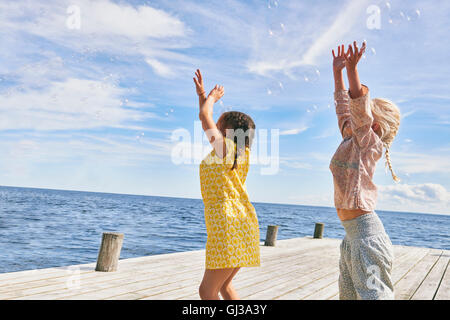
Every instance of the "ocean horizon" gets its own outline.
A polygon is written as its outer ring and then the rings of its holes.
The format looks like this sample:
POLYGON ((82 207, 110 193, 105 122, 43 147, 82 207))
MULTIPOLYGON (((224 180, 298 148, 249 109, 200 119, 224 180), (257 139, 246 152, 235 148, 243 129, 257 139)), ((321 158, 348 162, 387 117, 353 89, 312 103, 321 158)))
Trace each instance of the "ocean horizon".
MULTIPOLYGON (((150 255, 204 249, 206 241, 206 231, 203 212, 203 203, 201 199, 68 190, 0 186, 0 236, 5 240, 0 243, 0 273, 96 262, 102 232, 113 231, 125 233, 121 259, 150 255)), ((273 224, 279 226, 278 239, 286 239, 313 235, 315 222, 325 223, 324 238, 343 238, 344 230, 333 207, 257 202, 253 202, 259 219, 261 241, 264 240, 267 226, 273 224)), ((393 244, 450 250, 450 215, 441 214, 376 210, 393 244)))

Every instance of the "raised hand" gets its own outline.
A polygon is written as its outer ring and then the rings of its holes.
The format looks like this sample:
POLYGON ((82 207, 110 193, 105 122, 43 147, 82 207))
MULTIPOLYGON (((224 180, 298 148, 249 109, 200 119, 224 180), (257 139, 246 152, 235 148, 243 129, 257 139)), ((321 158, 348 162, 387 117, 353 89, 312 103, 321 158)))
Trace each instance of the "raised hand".
POLYGON ((349 45, 347 53, 344 55, 346 63, 346 66, 347 70, 355 70, 358 63, 365 51, 366 45, 364 41, 360 50, 358 47, 356 41, 353 42, 353 47, 349 45))
POLYGON ((356 41, 353 42, 353 48, 350 44, 348 50, 345 56, 346 62, 346 66, 347 74, 349 85, 349 94, 352 99, 355 99, 364 95, 367 92, 363 88, 360 81, 359 76, 357 69, 357 65, 365 51, 366 45, 364 41, 360 50, 358 47, 356 41))
POLYGON ((196 88, 197 95, 202 96, 206 95, 205 94, 202 75, 199 69, 197 69, 195 73, 196 77, 193 78, 196 88))
POLYGON ((211 91, 208 96, 208 98, 211 97, 214 99, 214 103, 218 101, 224 94, 224 87, 222 86, 216 85, 211 91))
POLYGON ((338 52, 337 57, 334 50, 332 50, 333 60, 333 70, 336 74, 336 72, 340 72, 346 65, 346 54, 344 49, 344 45, 343 44, 339 46, 338 47, 338 52))

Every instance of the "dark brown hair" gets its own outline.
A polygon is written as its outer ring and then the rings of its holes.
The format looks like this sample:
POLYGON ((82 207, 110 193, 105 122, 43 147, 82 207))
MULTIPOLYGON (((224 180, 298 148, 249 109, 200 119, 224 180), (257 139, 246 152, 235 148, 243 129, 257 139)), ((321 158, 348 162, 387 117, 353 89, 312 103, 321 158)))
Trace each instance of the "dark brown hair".
POLYGON ((246 147, 250 148, 254 137, 255 124, 251 117, 244 113, 236 111, 230 111, 222 114, 221 119, 225 135, 228 138, 226 129, 233 129, 232 134, 233 140, 235 144, 235 153, 234 162, 231 170, 237 168, 237 163, 238 155, 245 151, 246 147), (237 145, 242 143, 243 139, 238 139, 240 134, 244 134, 244 145, 237 145))

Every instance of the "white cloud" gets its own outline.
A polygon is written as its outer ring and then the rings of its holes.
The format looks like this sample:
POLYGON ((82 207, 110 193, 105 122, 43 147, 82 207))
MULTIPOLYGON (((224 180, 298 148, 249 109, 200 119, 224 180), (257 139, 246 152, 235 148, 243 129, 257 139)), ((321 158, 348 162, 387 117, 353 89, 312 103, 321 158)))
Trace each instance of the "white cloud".
POLYGON ((450 163, 448 154, 443 152, 433 152, 420 154, 414 153, 399 153, 394 151, 396 150, 391 150, 391 162, 395 169, 408 174, 429 173, 450 173, 450 163))
POLYGON ((116 36, 139 40, 147 38, 181 37, 186 34, 186 27, 182 21, 161 10, 144 5, 134 7, 123 2, 119 4, 106 0, 80 0, 75 3, 68 1, 48 1, 31 3, 27 1, 1 2, 0 7, 2 21, 0 26, 15 29, 54 39, 58 37, 94 34, 100 36, 116 36), (71 5, 80 8, 80 28, 69 29, 66 23, 72 13, 66 11, 71 5))
POLYGON ((305 131, 309 128, 307 127, 300 127, 302 128, 297 128, 285 130, 280 131, 280 136, 285 135, 296 135, 305 131))
POLYGON ((43 89, 21 88, 16 88, 4 95, 0 95, 0 110, 2 114, 0 121, 0 130, 17 130, 24 129, 47 130, 60 130, 115 126, 128 122, 135 122, 154 117, 153 113, 138 111, 123 107, 122 96, 126 94, 125 89, 115 86, 114 83, 108 82, 71 78, 64 80, 53 82, 47 87, 43 89))
POLYGON ((174 76, 174 73, 172 69, 167 65, 155 59, 147 58, 145 61, 152 67, 155 73, 163 77, 170 78, 174 76))
MULTIPOLYGON (((185 39, 190 31, 180 19, 162 10, 156 9, 148 5, 133 6, 123 2, 117 3, 107 0, 81 0, 74 3, 67 1, 60 1, 32 2, 24 1, 4 2, 0 3, 0 28, 6 33, 13 36, 9 41, 17 52, 27 52, 29 43, 23 42, 24 34, 30 37, 39 37, 47 42, 52 44, 55 49, 69 49, 84 57, 90 54, 106 54, 112 56, 119 55, 123 57, 138 57, 144 60, 158 58, 160 64, 165 63, 165 71, 169 68, 168 63, 175 63, 176 69, 183 69, 183 64, 192 60, 183 54, 172 52, 173 49, 185 48, 189 46, 185 39), (67 27, 66 21, 72 14, 66 12, 67 8, 72 5, 79 7, 81 25, 79 29, 71 29, 67 27)), ((26 64, 27 57, 19 55, 19 57, 11 56, 10 59, 22 59, 21 64, 26 64)), ((167 71, 161 73, 161 66, 156 74, 167 76, 167 71)), ((88 61, 84 61, 85 65, 94 66, 88 61)), ((30 44, 34 45, 40 41, 36 39, 30 44)), ((174 73, 174 66, 170 72, 174 73)))
POLYGON ((329 24, 328 14, 324 10, 312 11, 310 15, 301 19, 291 13, 286 14, 283 18, 283 24, 287 30, 279 36, 272 38, 268 37, 264 29, 255 37, 252 56, 247 63, 247 67, 250 72, 265 76, 280 72, 289 77, 296 73, 303 73, 308 72, 307 67, 319 64, 319 58, 326 54, 330 54, 330 49, 335 47, 337 39, 345 39, 347 34, 350 32, 354 33, 354 24, 362 19, 365 19, 366 9, 369 3, 367 0, 362 1, 347 1, 347 4, 343 7, 338 6, 331 14, 336 14, 330 26, 324 30, 321 26, 329 24), (298 30, 303 30, 308 36, 299 36, 298 30), (317 26, 312 29, 311 26, 317 26))
POLYGON ((446 214, 450 214, 450 193, 443 185, 432 183, 426 183, 422 184, 415 184, 411 185, 407 184, 400 184, 385 186, 379 186, 379 207, 383 207, 392 210, 398 210, 416 212, 425 212, 446 214))
POLYGON ((339 13, 331 26, 317 38, 314 42, 303 55, 301 61, 302 64, 316 64, 319 56, 330 52, 330 48, 333 48, 336 43, 336 39, 345 39, 345 35, 352 29, 356 21, 360 18, 362 13, 364 13, 368 5, 369 1, 348 1, 346 6, 339 10, 338 11, 339 13))

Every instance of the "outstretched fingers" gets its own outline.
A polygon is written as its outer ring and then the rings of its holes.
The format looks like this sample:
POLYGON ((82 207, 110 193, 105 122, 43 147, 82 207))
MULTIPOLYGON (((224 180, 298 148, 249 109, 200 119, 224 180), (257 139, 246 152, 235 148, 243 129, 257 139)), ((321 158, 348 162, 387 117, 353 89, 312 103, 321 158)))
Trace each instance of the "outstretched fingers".
POLYGON ((200 83, 202 83, 202 75, 200 71, 200 69, 197 69, 195 73, 200 83))

